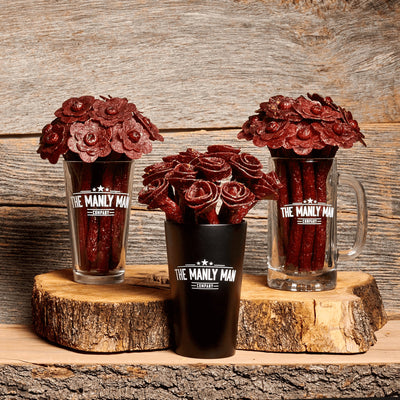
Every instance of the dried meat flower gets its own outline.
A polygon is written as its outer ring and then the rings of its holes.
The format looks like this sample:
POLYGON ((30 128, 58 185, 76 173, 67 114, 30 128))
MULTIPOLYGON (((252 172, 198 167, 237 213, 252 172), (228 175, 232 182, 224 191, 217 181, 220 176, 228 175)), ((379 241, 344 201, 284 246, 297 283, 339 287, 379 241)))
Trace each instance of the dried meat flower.
POLYGON ((63 103, 61 108, 56 111, 55 114, 62 122, 67 123, 72 123, 78 121, 84 122, 88 119, 88 115, 92 108, 95 98, 92 96, 81 96, 83 97, 76 98, 74 97, 67 100, 63 103))
POLYGON ((83 124, 73 124, 70 129, 71 136, 68 140, 68 146, 71 151, 78 153, 82 161, 89 163, 94 162, 99 157, 105 157, 110 154, 111 150, 110 139, 110 133, 98 123, 89 119, 83 124))
POLYGON ((185 199, 187 205, 194 210, 197 221, 200 221, 202 218, 210 224, 218 224, 219 220, 216 211, 217 202, 220 194, 220 187, 213 182, 202 180, 198 180, 193 183, 186 192, 185 199))
POLYGON ((115 152, 124 154, 131 159, 139 159, 142 154, 149 154, 152 150, 152 145, 147 131, 137 122, 132 118, 115 125, 109 129, 111 133, 111 147, 115 152))
POLYGON ((158 128, 139 112, 133 103, 129 103, 126 98, 106 98, 96 99, 92 96, 82 96, 80 97, 73 97, 63 102, 62 107, 56 110, 55 114, 57 119, 43 128, 38 149, 37 151, 43 159, 47 159, 55 165, 62 154, 66 159, 75 159, 74 154, 78 154, 81 160, 88 163, 95 162, 99 157, 103 160, 125 159, 138 159, 144 154, 152 152, 152 141, 156 140, 163 141, 163 137, 159 133, 158 128))
POLYGON ((178 205, 172 200, 168 196, 168 187, 169 183, 163 178, 155 180, 149 185, 140 191, 138 197, 139 202, 143 204, 147 204, 149 210, 159 208, 165 212, 167 220, 168 220, 180 223, 183 222, 182 212, 178 205))
POLYGON ((234 181, 223 183, 221 190, 221 198, 223 203, 220 212, 220 220, 224 223, 239 223, 249 211, 257 202, 255 194, 247 187, 242 183, 234 181))
POLYGON ((57 163, 60 156, 65 154, 68 150, 67 142, 68 138, 69 130, 69 126, 61 123, 60 123, 58 119, 47 125, 43 128, 39 147, 37 151, 43 159, 48 159, 50 163, 55 164, 57 163))
MULTIPOLYGON (((154 164, 145 168, 143 178, 144 189, 139 193, 139 202, 147 204, 150 209, 154 208, 157 203, 152 200, 159 191, 158 186, 162 186, 163 200, 166 196, 180 210, 175 212, 184 223, 207 223, 211 224, 226 223, 240 223, 251 208, 260 200, 275 199, 281 186, 276 174, 272 172, 266 175, 262 170, 262 164, 257 158, 248 153, 241 153, 241 150, 227 145, 210 145, 204 153, 190 148, 185 151, 175 155, 163 157, 163 162, 154 164)), ((167 220, 177 220, 171 212, 166 215, 167 220)))
POLYGON ((194 167, 199 171, 199 175, 204 179, 214 182, 218 182, 230 176, 232 172, 231 166, 227 161, 222 158, 209 156, 198 157, 198 161, 194 167))

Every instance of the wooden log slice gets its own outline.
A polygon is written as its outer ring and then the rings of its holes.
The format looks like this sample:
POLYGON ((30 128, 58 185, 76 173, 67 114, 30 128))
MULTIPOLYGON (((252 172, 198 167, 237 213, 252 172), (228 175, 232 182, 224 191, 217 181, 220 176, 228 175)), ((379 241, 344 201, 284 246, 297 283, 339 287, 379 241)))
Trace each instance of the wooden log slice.
MULTIPOLYGON (((147 265, 127 267, 125 283, 115 285, 84 285, 73 282, 71 270, 60 270, 36 276, 32 298, 34 330, 41 336, 53 342, 77 350, 92 352, 114 352, 164 349, 170 347, 171 339, 167 266, 147 265)), ((361 353, 366 351, 377 341, 374 332, 382 327, 387 321, 380 294, 375 281, 371 275, 360 272, 339 272, 337 288, 328 292, 298 293, 275 290, 266 287, 266 277, 258 275, 244 275, 239 316, 238 349, 283 352, 361 353)))
MULTIPOLYGON (((35 331, 41 336, 55 343, 74 349, 91 352, 114 352, 144 350, 164 349, 169 347, 170 341, 170 330, 167 311, 169 295, 168 287, 164 289, 162 282, 155 282, 155 287, 142 287, 152 280, 150 274, 158 274, 158 268, 153 266, 133 266, 127 269, 125 283, 113 285, 86 285, 74 283, 71 269, 55 271, 36 276, 32 295, 33 321, 35 331)), ((160 274, 164 273, 165 269, 161 267, 160 274)))
POLYGON ((338 271, 337 287, 333 290, 322 292, 290 292, 271 289, 266 287, 266 281, 265 277, 248 275, 243 279, 241 305, 239 318, 238 349, 257 350, 276 352, 359 353, 367 351, 376 341, 374 332, 382 327, 387 321, 380 294, 374 278, 370 275, 362 272, 338 271))

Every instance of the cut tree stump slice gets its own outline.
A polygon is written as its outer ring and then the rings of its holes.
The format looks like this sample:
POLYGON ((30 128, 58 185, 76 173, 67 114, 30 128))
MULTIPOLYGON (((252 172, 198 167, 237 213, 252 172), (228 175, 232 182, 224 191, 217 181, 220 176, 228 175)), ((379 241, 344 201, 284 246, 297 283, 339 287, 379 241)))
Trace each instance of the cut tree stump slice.
MULTIPOLYGON (((59 270, 36 276, 32 295, 33 323, 36 333, 50 341, 69 348, 89 352, 112 352, 154 350, 165 349, 171 346, 170 311, 170 297, 167 267, 162 265, 138 265, 127 267, 125 283, 115 285, 84 285, 73 282, 72 270, 59 270)), ((243 278, 237 349, 275 352, 361 353, 368 350, 376 341, 374 332, 382 327, 387 321, 380 294, 375 281, 371 275, 361 272, 338 272, 338 281, 336 289, 324 292, 300 293, 268 289, 265 276, 244 274, 243 278)))

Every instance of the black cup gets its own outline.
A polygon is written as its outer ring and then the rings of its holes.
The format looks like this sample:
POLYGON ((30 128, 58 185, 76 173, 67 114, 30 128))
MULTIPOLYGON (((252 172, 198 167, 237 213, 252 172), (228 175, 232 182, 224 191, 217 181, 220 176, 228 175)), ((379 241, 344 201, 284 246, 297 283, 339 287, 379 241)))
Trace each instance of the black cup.
POLYGON ((239 224, 182 224, 166 221, 165 228, 170 280, 173 305, 173 312, 175 347, 175 352, 186 357, 205 358, 219 358, 231 356, 235 353, 241 287, 247 223, 243 222, 239 224))

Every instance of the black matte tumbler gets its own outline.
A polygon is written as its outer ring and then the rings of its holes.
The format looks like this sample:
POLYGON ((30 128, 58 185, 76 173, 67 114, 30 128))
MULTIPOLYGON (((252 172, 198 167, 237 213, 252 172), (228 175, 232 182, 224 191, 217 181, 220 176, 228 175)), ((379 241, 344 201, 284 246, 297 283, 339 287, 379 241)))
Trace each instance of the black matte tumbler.
POLYGON ((219 358, 231 356, 235 353, 237 333, 241 286, 247 223, 243 222, 239 224, 181 224, 165 221, 165 229, 173 309, 175 348, 176 353, 188 357, 203 358, 219 358))

